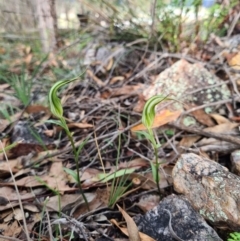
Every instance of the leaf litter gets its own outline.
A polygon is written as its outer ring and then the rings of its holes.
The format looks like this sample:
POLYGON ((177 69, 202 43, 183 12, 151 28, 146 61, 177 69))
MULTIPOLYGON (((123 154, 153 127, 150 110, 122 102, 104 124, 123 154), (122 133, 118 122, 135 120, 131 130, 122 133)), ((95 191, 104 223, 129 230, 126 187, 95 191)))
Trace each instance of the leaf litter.
MULTIPOLYGON (((54 223, 62 217, 62 224, 69 232, 69 227, 78 229, 88 237, 96 237, 105 234, 117 239, 121 234, 113 234, 112 223, 132 240, 154 240, 137 231, 134 221, 128 214, 135 215, 140 212, 144 213, 156 206, 161 198, 170 194, 172 185, 171 171, 179 155, 189 151, 205 155, 226 164, 232 151, 239 148, 238 144, 233 145, 220 135, 237 137, 239 133, 239 123, 229 116, 240 117, 237 108, 231 114, 227 105, 237 106, 239 99, 238 93, 231 94, 229 88, 235 90, 231 84, 212 73, 199 62, 206 61, 197 57, 191 61, 180 54, 166 54, 159 52, 144 55, 144 51, 121 46, 114 51, 114 46, 109 45, 110 51, 105 51, 106 56, 91 62, 84 78, 71 84, 60 94, 68 126, 72 131, 75 143, 79 145, 85 138, 89 138, 80 155, 81 180, 89 205, 89 211, 79 193, 74 178, 64 168, 76 171, 76 167, 69 143, 62 129, 46 121, 53 118, 47 106, 34 104, 28 105, 21 115, 19 109, 10 115, 10 121, 1 116, 1 131, 5 141, 4 148, 10 143, 17 142, 16 146, 7 152, 9 160, 7 162, 1 152, 0 165, 1 181, 0 194, 1 227, 5 236, 18 237, 23 230, 20 224, 24 217, 18 204, 19 197, 24 203, 24 211, 28 213, 27 219, 30 233, 37 233, 45 237, 48 232, 46 226, 47 212, 54 223), (157 195, 156 183, 150 169, 150 164, 154 159, 150 145, 144 136, 137 132, 146 129, 140 122, 143 105, 154 94, 171 95, 177 102, 159 104, 153 126, 162 146, 159 158, 161 163, 160 174, 161 196, 157 195), (122 176, 126 181, 123 186, 128 187, 118 201, 119 209, 108 207, 110 194, 109 190, 115 178, 119 180, 122 176), (123 228, 119 223, 119 210, 127 222, 127 228, 123 228), (15 184, 10 176, 9 167, 13 172, 20 195, 15 190, 15 184), (161 70, 151 68, 161 61, 162 65, 161 70), (98 149, 104 164, 105 171, 100 164, 98 149), (177 125, 171 125, 172 121, 182 125, 182 129, 177 125), (192 133, 191 128, 198 129, 199 133, 192 133), (94 143, 94 132, 99 146, 94 143), (210 133, 219 134, 217 138, 210 133), (157 59, 154 63, 152 54, 157 59), (122 60, 117 61, 116 55, 122 60), (140 56, 144 56, 143 62, 140 56), (209 135, 205 136, 206 131, 209 135)), ((24 56, 23 60, 30 70, 34 64, 35 58, 27 46, 19 46, 20 55, 24 56)), ((232 56, 224 54, 227 61, 224 65, 234 76, 230 68, 236 69, 239 59, 239 53, 232 56)), ((0 90, 6 91, 0 100, 7 105, 12 90, 9 85, 0 84, 0 90)), ((64 65, 60 57, 51 55, 48 62, 48 66, 64 65)), ((19 59, 9 67, 14 72, 19 74, 19 59)), ((210 61, 206 63, 208 68, 216 70, 216 64, 210 61)), ((22 109, 21 103, 14 99, 14 107, 22 109)), ((115 183, 121 187, 121 181, 115 183)), ((217 57, 212 53, 212 59, 217 57)), ((51 75, 50 70, 46 74, 51 75)))

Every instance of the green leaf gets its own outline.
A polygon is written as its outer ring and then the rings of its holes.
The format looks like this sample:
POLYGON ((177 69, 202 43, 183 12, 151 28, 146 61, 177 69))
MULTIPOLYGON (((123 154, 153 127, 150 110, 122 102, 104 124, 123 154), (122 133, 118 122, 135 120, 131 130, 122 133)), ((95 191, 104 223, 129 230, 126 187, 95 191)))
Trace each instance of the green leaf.
POLYGON ((79 146, 77 150, 77 160, 79 157, 79 155, 83 147, 84 147, 88 140, 88 138, 86 138, 79 146))
POLYGON ((157 174, 158 176, 158 170, 157 165, 153 164, 155 163, 150 162, 151 166, 152 173, 154 181, 157 181, 158 177, 157 174))
POLYGON ((3 153, 15 147, 15 145, 16 147, 18 143, 16 142, 13 143, 7 146, 1 150, 0 149, 0 153, 3 153))
POLYGON ((47 120, 44 122, 49 123, 55 124, 60 126, 67 132, 68 132, 68 128, 64 119, 62 118, 59 120, 47 120))
POLYGON ((128 168, 130 169, 122 169, 110 174, 106 174, 106 176, 104 173, 100 174, 98 174, 98 178, 100 179, 104 179, 102 180, 100 181, 104 183, 109 181, 111 181, 109 180, 115 179, 126 174, 130 174, 134 172, 136 170, 132 168, 128 168))
POLYGON ((73 177, 77 184, 78 180, 78 177, 77 172, 72 170, 68 168, 65 168, 64 166, 63 170, 68 174, 73 177))

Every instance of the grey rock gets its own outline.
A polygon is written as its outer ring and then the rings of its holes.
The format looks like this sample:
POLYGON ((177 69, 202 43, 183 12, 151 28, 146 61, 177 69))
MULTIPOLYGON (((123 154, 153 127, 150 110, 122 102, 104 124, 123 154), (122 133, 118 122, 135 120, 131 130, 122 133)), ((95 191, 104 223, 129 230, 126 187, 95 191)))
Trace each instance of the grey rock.
POLYGON ((216 233, 205 221, 200 214, 196 212, 188 201, 184 196, 177 196, 173 194, 162 200, 159 205, 154 208, 148 212, 144 215, 135 217, 135 221, 138 226, 139 230, 144 233, 158 241, 184 240, 185 241, 221 241, 221 240, 216 233), (168 210, 171 214, 172 218, 171 223, 172 229, 179 239, 174 238, 174 236, 169 228, 169 223, 170 217, 168 213, 164 209, 168 210))
MULTIPOLYGON (((175 102, 171 105, 167 107, 174 110, 183 110, 184 108, 182 103, 187 104, 193 104, 199 106, 199 105, 208 104, 217 101, 230 98, 231 94, 227 86, 223 81, 213 74, 206 69, 203 65, 199 63, 191 64, 183 59, 177 62, 159 74, 155 81, 147 88, 143 92, 144 97, 146 100, 150 98, 155 95, 169 96, 176 100, 180 100, 180 102, 175 102)), ((167 103, 163 102, 159 104, 159 108, 163 108, 167 103)), ((207 111, 211 111, 210 106, 207 111)))
POLYGON ((204 157, 199 156, 195 154, 189 153, 181 155, 181 156, 173 169, 172 173, 174 188, 178 193, 184 194, 194 208, 196 210, 207 220, 211 221, 215 225, 221 224, 229 227, 237 231, 240 231, 240 191, 239 193, 240 185, 240 177, 237 176, 229 172, 228 169, 219 164, 204 157))
POLYGON ((237 151, 236 149, 235 151, 231 153, 231 157, 232 171, 236 173, 238 175, 240 175, 240 152, 239 147, 237 151))

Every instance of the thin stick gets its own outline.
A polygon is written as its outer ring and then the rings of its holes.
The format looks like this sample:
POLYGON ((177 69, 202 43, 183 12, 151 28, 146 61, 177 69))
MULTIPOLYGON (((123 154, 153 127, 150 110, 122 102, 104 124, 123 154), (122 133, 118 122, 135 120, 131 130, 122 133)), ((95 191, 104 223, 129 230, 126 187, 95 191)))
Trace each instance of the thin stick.
POLYGON ((177 128, 184 131, 200 135, 208 137, 211 137, 216 139, 221 140, 235 144, 240 146, 240 138, 236 138, 232 136, 223 134, 219 134, 211 132, 208 132, 198 129, 189 128, 181 125, 179 125, 175 123, 170 123, 169 125, 173 127, 177 128))

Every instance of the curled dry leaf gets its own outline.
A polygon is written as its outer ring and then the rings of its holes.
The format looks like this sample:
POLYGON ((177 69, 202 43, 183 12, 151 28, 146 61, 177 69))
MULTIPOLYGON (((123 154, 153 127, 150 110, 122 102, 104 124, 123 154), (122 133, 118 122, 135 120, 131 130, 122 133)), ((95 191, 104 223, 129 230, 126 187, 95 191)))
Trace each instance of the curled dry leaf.
POLYGON ((117 205, 117 206, 119 210, 122 214, 127 224, 127 227, 129 239, 131 241, 141 241, 138 228, 134 221, 121 207, 117 205))
POLYGON ((125 77, 123 76, 117 76, 113 77, 110 81, 110 84, 115 84, 116 82, 120 82, 124 81, 125 77))
POLYGON ((102 87, 106 84, 104 82, 95 75, 94 74, 91 70, 88 70, 86 71, 88 76, 94 80, 99 87, 102 87))
POLYGON ((228 133, 230 134, 232 130, 236 127, 240 125, 239 123, 222 123, 224 124, 220 124, 213 127, 209 127, 204 129, 204 131, 208 132, 217 133, 221 133, 228 134, 228 133))
POLYGON ((199 110, 192 111, 191 113, 192 117, 193 115, 195 119, 202 124, 207 126, 210 127, 214 126, 215 123, 214 122, 211 118, 203 109, 199 109, 199 110))
POLYGON ((82 128, 80 129, 85 128, 90 128, 94 126, 92 124, 84 123, 69 123, 68 126, 70 128, 76 127, 77 128, 82 128))
POLYGON ((216 114, 210 114, 210 115, 217 123, 218 124, 231 123, 230 120, 224 117, 219 114, 215 113, 216 114))
MULTIPOLYGON (((126 236, 130 236, 128 234, 128 229, 126 228, 120 227, 115 219, 111 219, 110 222, 119 228, 123 234, 124 233, 126 236)), ((143 241, 155 241, 154 239, 145 234, 141 232, 139 232, 140 240, 143 241)))

